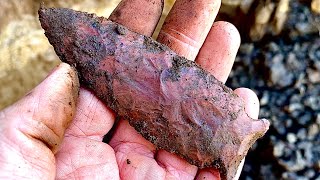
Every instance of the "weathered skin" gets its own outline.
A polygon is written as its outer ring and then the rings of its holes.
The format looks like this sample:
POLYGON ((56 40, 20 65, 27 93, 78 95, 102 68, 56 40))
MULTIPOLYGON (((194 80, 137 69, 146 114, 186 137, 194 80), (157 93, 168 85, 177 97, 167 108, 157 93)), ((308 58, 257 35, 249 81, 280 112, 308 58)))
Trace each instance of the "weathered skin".
POLYGON ((210 74, 192 62, 178 55, 163 45, 154 41, 150 38, 130 31, 124 27, 101 17, 68 9, 50 9, 40 8, 39 14, 42 27, 45 29, 45 33, 61 60, 74 66, 78 70, 81 84, 92 90, 98 97, 121 117, 128 119, 131 125, 145 138, 153 143, 157 148, 166 150, 182 157, 192 164, 200 168, 211 167, 218 168, 223 179, 233 179, 240 162, 254 142, 266 132, 269 126, 269 121, 252 119, 245 113, 243 100, 230 89, 217 80, 210 74))

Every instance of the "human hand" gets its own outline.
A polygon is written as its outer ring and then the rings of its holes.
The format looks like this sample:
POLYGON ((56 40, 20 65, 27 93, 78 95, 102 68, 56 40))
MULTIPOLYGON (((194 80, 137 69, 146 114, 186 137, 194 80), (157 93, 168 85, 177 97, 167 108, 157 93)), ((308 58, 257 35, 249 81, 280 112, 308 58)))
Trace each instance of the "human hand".
MULTIPOLYGON (((87 90, 81 89, 78 97, 78 82, 73 70, 67 64, 61 64, 49 77, 24 98, 12 106, 0 112, 0 143, 2 151, 0 158, 0 176, 13 178, 54 179, 88 178, 93 179, 129 179, 170 179, 219 178, 219 172, 213 169, 198 170, 196 166, 191 165, 177 156, 162 150, 157 151, 154 146, 143 138, 124 120, 119 121, 109 145, 102 142, 103 135, 109 131, 114 123, 115 118, 112 112, 87 90), (78 104, 75 103, 78 98, 78 104)), ((221 3, 215 0, 178 0, 159 36, 158 41, 167 45, 179 54, 195 61, 214 75, 221 81, 225 82, 232 66, 240 41, 239 33, 231 24, 223 22, 217 22, 212 25, 221 3)), ((160 15, 161 1, 133 0, 125 0, 119 5, 109 19, 120 23, 137 32, 151 36, 160 15)), ((259 108, 257 96, 248 89, 241 88, 234 91, 245 100, 247 113, 253 118, 257 118, 259 108)))

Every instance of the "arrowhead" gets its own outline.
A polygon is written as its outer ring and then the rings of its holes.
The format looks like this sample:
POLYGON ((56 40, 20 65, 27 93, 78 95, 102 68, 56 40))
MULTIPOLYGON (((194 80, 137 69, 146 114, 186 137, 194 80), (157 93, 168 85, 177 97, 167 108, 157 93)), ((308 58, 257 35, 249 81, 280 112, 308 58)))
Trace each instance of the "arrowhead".
POLYGON ((40 21, 45 33, 61 60, 74 66, 79 74, 81 84, 92 90, 105 104, 115 111, 117 115, 129 120, 130 124, 146 139, 153 143, 159 149, 164 149, 170 152, 175 153, 199 168, 212 167, 219 169, 222 178, 227 179, 233 178, 240 163, 253 143, 267 131, 269 124, 267 120, 253 120, 245 113, 243 100, 230 89, 217 80, 210 74, 194 63, 179 56, 167 47, 147 37, 133 32, 118 24, 91 14, 65 9, 46 8, 41 7, 39 14, 40 21))

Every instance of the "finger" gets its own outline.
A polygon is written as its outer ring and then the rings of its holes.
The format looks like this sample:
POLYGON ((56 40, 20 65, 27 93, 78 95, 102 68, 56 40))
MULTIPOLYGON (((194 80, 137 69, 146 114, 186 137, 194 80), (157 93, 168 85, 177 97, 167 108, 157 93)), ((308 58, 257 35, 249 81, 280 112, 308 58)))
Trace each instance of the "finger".
POLYGON ((260 107, 259 102, 259 100, 255 92, 250 89, 246 88, 238 88, 234 90, 234 94, 235 93, 241 97, 244 100, 245 104, 245 110, 249 117, 253 118, 254 119, 258 119, 259 111, 260 107))
POLYGON ((119 179, 119 172, 114 151, 109 145, 102 142, 103 136, 110 130, 114 123, 115 119, 115 114, 100 101, 88 90, 81 88, 80 91, 77 109, 74 120, 66 131, 64 140, 59 151, 56 155, 57 175, 56 179, 70 179, 77 177, 92 179, 119 179), (88 158, 82 158, 84 157, 90 157, 88 158))
POLYGON ((177 0, 172 8, 165 21, 160 31, 157 41, 167 45, 178 54, 185 57, 190 60, 194 60, 208 33, 212 25, 220 7, 221 1, 219 0, 177 0))
POLYGON ((68 136, 64 140, 59 151, 56 155, 56 166, 57 172, 56 179, 119 179, 119 171, 116 160, 115 154, 113 150, 109 145, 104 143, 101 141, 97 141, 86 137, 82 137, 68 136))
POLYGON ((219 22, 215 22, 212 27, 195 61, 202 67, 208 71, 216 77, 221 82, 225 83, 229 75, 235 59, 238 50, 240 45, 240 35, 238 31, 235 26, 230 23, 221 21, 219 22))
POLYGON ((210 168, 205 169, 199 170, 198 174, 196 178, 196 180, 207 180, 205 179, 214 180, 220 180, 221 178, 220 179, 220 174, 218 170, 210 168))
MULTIPOLYGON (((238 88, 233 92, 235 93, 241 97, 244 100, 245 104, 245 110, 249 117, 253 118, 254 119, 258 119, 259 111, 260 107, 259 102, 259 100, 255 92, 250 89, 246 88, 238 88)), ((245 157, 241 162, 239 166, 236 174, 235 179, 239 179, 239 178, 241 174, 242 170, 245 161, 245 157)))
POLYGON ((150 37, 153 33, 161 16, 164 4, 164 0, 122 0, 110 16, 109 19, 113 21, 123 25, 136 32, 150 37))
POLYGON ((62 63, 39 85, 18 102, 0 112, 0 145, 1 149, 0 158, 0 173, 4 178, 7 174, 12 179, 12 172, 20 177, 46 179, 53 179, 55 176, 55 163, 53 153, 57 152, 59 146, 63 139, 64 133, 75 113, 76 101, 78 96, 79 84, 76 72, 67 64, 62 63))
POLYGON ((75 117, 70 126, 66 131, 66 136, 71 136, 88 138, 93 139, 98 141, 102 141, 104 135, 110 130, 114 123, 115 117, 114 113, 99 100, 89 91, 85 89, 81 88, 80 90, 78 103, 75 117))
POLYGON ((154 145, 150 142, 144 139, 134 128, 130 126, 128 122, 124 120, 120 120, 116 129, 114 135, 109 144, 113 147, 116 154, 117 162, 119 167, 121 179, 194 179, 195 175, 197 171, 197 167, 193 166, 189 164, 184 160, 170 153, 164 151, 160 151, 156 153, 156 149, 154 145))
POLYGON ((68 64, 62 63, 39 85, 22 99, 4 111, 8 120, 9 117, 15 124, 23 134, 30 136, 32 140, 41 142, 54 152, 56 152, 63 138, 65 130, 69 125, 75 113, 76 103, 78 97, 79 85, 78 77, 74 69, 71 68, 68 64))
POLYGON ((194 179, 194 178, 196 175, 198 169, 196 166, 192 165, 191 165, 186 161, 178 156, 163 150, 159 150, 156 155, 156 159, 159 165, 165 169, 166 169, 167 172, 166 179, 194 179))
POLYGON ((116 154, 117 162, 119 167, 121 179, 160 179, 165 177, 165 172, 157 163, 154 159, 154 157, 156 150, 152 143, 144 139, 141 135, 137 133, 135 129, 129 125, 128 121, 120 120, 115 131, 114 135, 109 144, 114 150, 116 154))
POLYGON ((109 144, 114 149, 116 156, 120 172, 120 178, 123 179, 194 179, 197 171, 197 167, 189 164, 184 160, 175 155, 172 154, 165 151, 160 151, 156 153, 156 149, 154 145, 150 142, 144 139, 134 128, 129 125, 128 121, 120 120, 117 127, 114 135, 109 144))
MULTIPOLYGON (((247 88, 238 88, 233 92, 235 93, 241 97, 244 101, 245 106, 245 110, 246 112, 251 118, 256 119, 258 118, 259 110, 259 100, 256 94, 251 90, 247 88)), ((207 180, 208 177, 214 177, 218 179, 220 179, 221 178, 217 176, 218 171, 214 169, 207 169, 203 170, 200 170, 197 176, 197 179, 203 179, 204 176, 207 180)), ((234 179, 239 179, 244 163, 244 159, 243 159, 238 168, 237 173, 234 179)))

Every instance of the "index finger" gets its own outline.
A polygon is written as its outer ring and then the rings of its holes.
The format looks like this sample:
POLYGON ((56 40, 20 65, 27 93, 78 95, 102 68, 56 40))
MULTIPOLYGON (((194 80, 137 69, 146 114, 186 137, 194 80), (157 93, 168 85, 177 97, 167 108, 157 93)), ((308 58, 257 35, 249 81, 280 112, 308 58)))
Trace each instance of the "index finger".
POLYGON ((220 7, 221 1, 219 0, 177 0, 171 10, 166 19, 160 32, 157 40, 161 43, 165 44, 178 54, 185 57, 190 60, 194 60, 207 36, 210 29, 214 21, 220 7))
POLYGON ((146 36, 150 36, 152 35, 161 16, 164 4, 164 0, 122 0, 115 9, 110 16, 109 19, 120 24, 125 26, 131 30, 146 36))

